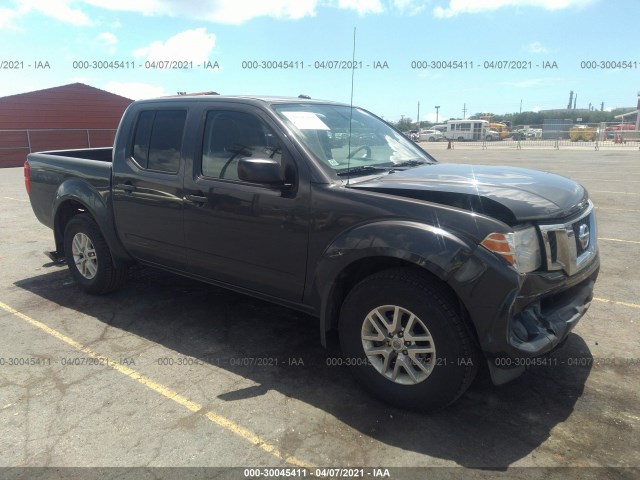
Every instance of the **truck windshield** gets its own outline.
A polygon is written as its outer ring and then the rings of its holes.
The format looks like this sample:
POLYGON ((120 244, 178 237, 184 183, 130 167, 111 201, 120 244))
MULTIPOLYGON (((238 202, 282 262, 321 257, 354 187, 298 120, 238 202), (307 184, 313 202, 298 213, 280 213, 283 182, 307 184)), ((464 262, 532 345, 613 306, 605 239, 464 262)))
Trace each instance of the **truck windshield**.
POLYGON ((436 163, 434 159, 408 139, 393 129, 383 121, 363 110, 354 107, 351 115, 350 106, 323 104, 277 104, 272 107, 317 158, 341 174, 348 169, 364 172, 371 170, 359 168, 365 166, 393 168, 397 166, 407 167, 425 163, 436 163))

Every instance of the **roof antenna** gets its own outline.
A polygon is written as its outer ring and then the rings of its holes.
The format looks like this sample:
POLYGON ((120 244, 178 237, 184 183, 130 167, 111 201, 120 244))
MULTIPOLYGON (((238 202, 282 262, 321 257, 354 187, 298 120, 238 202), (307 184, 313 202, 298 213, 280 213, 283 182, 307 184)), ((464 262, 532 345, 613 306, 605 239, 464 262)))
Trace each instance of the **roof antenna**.
POLYGON ((352 127, 353 105, 354 86, 355 66, 355 59, 356 37, 356 27, 354 27, 353 36, 352 63, 351 89, 350 106, 349 129, 348 146, 347 169, 347 187, 350 183, 350 170, 351 148, 352 127))

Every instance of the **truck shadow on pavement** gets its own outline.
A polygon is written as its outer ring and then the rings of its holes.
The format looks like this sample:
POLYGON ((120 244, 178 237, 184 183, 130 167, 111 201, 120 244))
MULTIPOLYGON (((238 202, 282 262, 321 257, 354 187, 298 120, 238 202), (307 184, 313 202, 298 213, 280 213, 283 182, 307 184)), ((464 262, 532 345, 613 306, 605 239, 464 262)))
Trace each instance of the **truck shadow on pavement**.
MULTIPOLYGON (((461 466, 502 470, 531 453, 549 438, 551 430, 570 416, 589 376, 593 358, 586 344, 579 336, 572 334, 563 348, 551 355, 550 364, 532 367, 521 378, 499 388, 477 381, 462 398, 445 410, 431 414, 422 414, 393 408, 374 399, 358 386, 345 366, 338 366, 340 355, 335 341, 326 350, 320 345, 317 320, 312 317, 239 294, 149 268, 135 266, 123 290, 99 298, 81 293, 65 269, 15 282, 16 286, 59 305, 93 317, 107 325, 132 333, 186 356, 197 358, 249 379, 259 385, 219 394, 212 402, 230 402, 261 395, 273 390, 326 412, 364 436, 391 446, 455 462, 461 466), (257 365, 251 359, 277 359, 277 365, 257 365)), ((366 441, 351 445, 350 459, 368 458, 366 441)), ((92 343, 92 348, 100 351, 100 343, 92 343)))

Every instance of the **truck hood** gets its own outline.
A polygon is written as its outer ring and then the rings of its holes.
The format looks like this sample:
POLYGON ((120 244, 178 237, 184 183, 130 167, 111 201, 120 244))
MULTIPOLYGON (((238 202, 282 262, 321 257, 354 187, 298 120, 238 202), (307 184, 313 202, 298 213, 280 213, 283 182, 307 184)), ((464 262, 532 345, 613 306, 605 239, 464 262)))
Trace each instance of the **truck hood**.
POLYGON ((552 173, 514 167, 455 164, 433 164, 412 168, 402 171, 394 171, 374 179, 365 179, 349 184, 353 188, 418 199, 472 211, 493 217, 509 224, 566 217, 582 209, 586 204, 588 195, 584 187, 567 178, 552 173))

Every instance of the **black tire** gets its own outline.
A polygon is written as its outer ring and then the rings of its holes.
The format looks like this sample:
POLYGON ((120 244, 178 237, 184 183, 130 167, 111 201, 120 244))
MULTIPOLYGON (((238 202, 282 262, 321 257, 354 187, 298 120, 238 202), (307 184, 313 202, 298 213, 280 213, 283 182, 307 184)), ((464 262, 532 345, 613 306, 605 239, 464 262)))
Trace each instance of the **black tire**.
POLYGON ((91 216, 87 214, 80 214, 73 217, 66 225, 64 235, 64 243, 66 262, 75 281, 84 292, 91 294, 104 294, 117 289, 121 286, 126 278, 127 271, 125 267, 115 265, 109 248, 98 226, 91 216), (89 247, 84 251, 77 246, 84 241, 88 241, 89 247), (87 263, 91 264, 92 271, 86 268, 87 263), (74 238, 78 243, 74 251, 74 238), (76 265, 78 261, 81 266, 76 265))
POLYGON ((458 310, 455 298, 440 282, 410 268, 387 270, 365 278, 350 291, 341 308, 339 323, 340 343, 345 360, 354 373, 358 381, 370 392, 384 401, 401 408, 425 411, 432 411, 446 407, 462 395, 471 384, 477 372, 480 359, 478 348, 458 310), (403 332, 379 342, 370 342, 362 338, 377 334, 368 328, 373 325, 370 314, 398 306, 403 330, 409 330, 407 311, 418 319, 408 320, 413 325, 411 334, 403 332), (364 344, 365 340, 370 348, 387 349, 390 358, 395 354, 396 361, 390 361, 394 372, 380 373, 385 370, 383 356, 366 356, 364 344), (396 351, 407 338, 414 339, 426 329, 426 334, 420 338, 432 337, 430 341, 413 342, 405 342, 407 350, 396 351), (435 347, 435 352, 416 357, 417 349, 423 350, 435 347), (410 370, 424 378, 417 382, 408 374, 410 370), (410 354, 419 359, 423 367, 410 359, 410 354), (398 373, 396 379, 389 378, 397 369, 398 373), (397 344, 397 336, 406 335, 397 344), (407 374, 402 378, 402 367, 407 374))

